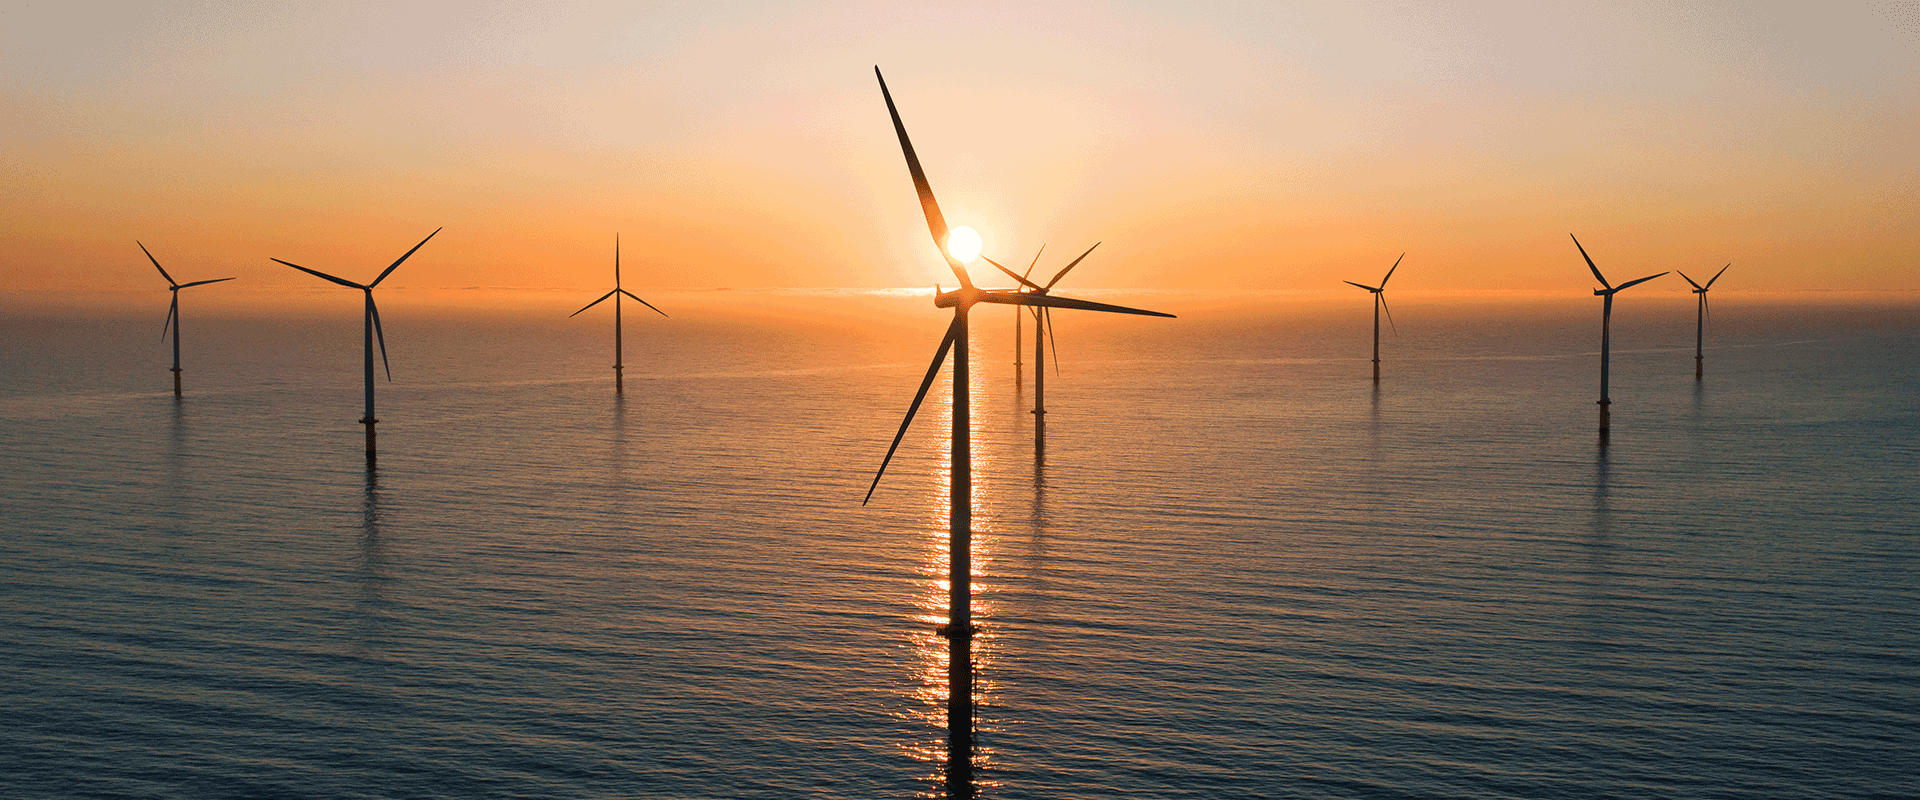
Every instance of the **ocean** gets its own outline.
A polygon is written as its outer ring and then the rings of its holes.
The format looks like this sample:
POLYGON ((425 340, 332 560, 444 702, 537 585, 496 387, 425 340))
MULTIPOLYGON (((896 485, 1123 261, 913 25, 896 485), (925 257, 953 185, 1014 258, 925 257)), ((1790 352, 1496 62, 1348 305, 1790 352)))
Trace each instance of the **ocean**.
MULTIPOLYGON (((1177 312, 1177 320, 1056 313, 1058 365, 1049 352, 1045 448, 1034 446, 1030 351, 1015 368, 1011 309, 976 308, 972 355, 979 754, 973 790, 983 798, 1920 798, 1920 314, 1910 305, 1716 293, 1703 381, 1694 381, 1692 299, 1622 296, 1613 316, 1612 435, 1597 440, 1599 301, 1395 299, 1378 387, 1370 381, 1368 299, 1092 292, 1088 298, 1177 312)), ((395 291, 379 295, 394 378, 379 382, 380 460, 370 472, 362 455, 359 296, 316 292, 298 313, 204 312, 183 292, 185 398, 173 398, 160 292, 148 314, 12 311, 0 319, 0 796, 31 798, 943 797, 946 460, 949 382, 939 380, 870 504, 860 502, 949 319, 924 292, 640 292, 672 318, 628 304, 625 395, 612 393, 610 322, 600 308, 566 320, 594 291, 468 309, 395 291)))

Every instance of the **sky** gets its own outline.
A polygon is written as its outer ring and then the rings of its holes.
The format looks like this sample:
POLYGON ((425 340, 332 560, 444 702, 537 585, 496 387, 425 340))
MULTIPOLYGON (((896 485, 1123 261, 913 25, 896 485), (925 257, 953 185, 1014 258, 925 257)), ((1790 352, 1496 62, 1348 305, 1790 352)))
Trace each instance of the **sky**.
MULTIPOLYGON (((382 288, 608 289, 616 233, 628 288, 921 287, 952 282, 926 230, 872 70, 884 73, 949 222, 980 230, 988 257, 1024 266, 1044 243, 1043 275, 1100 241, 1063 288, 1224 291, 1345 289, 1342 279, 1370 283, 1406 252, 1394 285, 1402 291, 1585 294, 1596 286, 1567 235, 1575 233, 1614 283, 1677 267, 1698 279, 1734 262, 1717 291, 1920 291, 1920 2, 1809 3, 891 2, 643 3, 65 3, 0 1, 0 270, 8 292, 164 291, 134 240, 143 241, 180 281, 235 275, 254 292, 327 290, 327 284, 269 261, 273 257, 365 282, 436 228, 445 228, 382 288)), ((1685 283, 1663 278, 1642 291, 1680 293, 1685 283)))

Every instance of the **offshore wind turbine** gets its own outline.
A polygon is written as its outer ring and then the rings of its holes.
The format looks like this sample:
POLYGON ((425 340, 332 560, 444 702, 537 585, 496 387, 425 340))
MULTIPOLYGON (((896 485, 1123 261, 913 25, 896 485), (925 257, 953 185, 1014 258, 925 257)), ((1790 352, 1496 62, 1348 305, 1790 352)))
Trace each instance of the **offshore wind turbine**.
POLYGON ((615 335, 614 339, 615 359, 614 369, 616 376, 616 394, 623 394, 622 336, 622 321, 620 297, 623 295, 639 302, 663 316, 667 316, 664 312, 621 288, 619 261, 619 239, 616 233, 616 249, 614 267, 616 282, 614 289, 569 316, 575 316, 609 298, 615 299, 615 335))
POLYGON ((176 283, 141 242, 136 242, 170 286, 172 297, 170 308, 166 322, 163 326, 162 339, 166 337, 168 328, 172 328, 173 338, 172 348, 173 360, 172 370, 175 397, 182 396, 180 356, 180 321, 178 311, 178 294, 181 289, 202 285, 232 280, 235 278, 226 278, 195 281, 183 284, 176 283))
MULTIPOLYGON (((1036 443, 1040 443, 1044 428, 1044 387, 1045 345, 1050 344, 1055 347, 1056 374, 1058 370, 1057 344, 1053 338, 1053 328, 1048 307, 1036 305, 1029 309, 1035 319, 1036 337, 1034 354, 1036 369, 1035 394, 1035 405, 1032 412, 1036 417, 1035 423, 1036 443)), ((1027 276, 1015 273, 989 258, 985 260, 1024 285, 1026 294, 1037 296, 1048 296, 1053 286, 1097 247, 1101 244, 1097 242, 1061 270, 1044 286, 1034 283, 1027 276)), ((1031 264, 1028 273, 1032 270, 1031 264)))
POLYGON ((868 502, 950 351, 953 355, 949 487, 950 534, 949 541, 949 621, 939 632, 949 640, 948 682, 949 782, 969 782, 973 747, 972 730, 973 720, 971 643, 975 628, 971 620, 971 445, 968 352, 968 311, 977 303, 1067 308, 1166 317, 1173 315, 1075 299, 1007 290, 984 290, 973 285, 963 263, 978 257, 978 235, 965 226, 949 230, 878 67, 875 72, 934 243, 961 285, 949 293, 936 288, 934 306, 953 309, 953 318, 862 505, 868 502))
POLYGON ((1696 337, 1696 381, 1703 380, 1703 342, 1704 318, 1710 314, 1706 294, 1711 286, 1730 265, 1730 263, 1717 272, 1704 286, 1682 273, 1678 273, 1694 287, 1693 291, 1698 297, 1696 337))
POLYGON ((442 229, 437 229, 394 262, 369 284, 360 284, 275 258, 271 260, 346 287, 363 290, 365 296, 364 343, 364 416, 359 422, 366 426, 366 455, 370 465, 376 459, 375 402, 373 359, 373 346, 377 337, 380 345, 381 361, 390 382, 391 376, 377 309, 372 293, 373 289, 416 251, 442 229))
POLYGON ((1600 379, 1599 422, 1599 431, 1604 437, 1609 431, 1610 423, 1608 386, 1610 351, 1610 318, 1614 294, 1632 286, 1668 274, 1664 272, 1626 282, 1618 286, 1611 286, 1574 236, 1570 234, 1596 279, 1607 288, 1594 290, 1594 295, 1603 297, 1603 328, 1600 379))
MULTIPOLYGON (((1016 378, 1019 374, 1019 368, 1023 365, 1022 358, 1022 319, 1026 312, 1017 309, 1015 318, 1016 324, 1014 342, 1015 354, 1016 378)), ((1024 275, 1019 278, 1025 283, 1026 276, 1030 276, 1033 269, 1037 264, 1037 260, 1044 251, 1045 244, 1043 244, 1024 275)), ((997 262, 988 261, 998 267, 997 262)))
MULTIPOLYGON (((1380 380, 1380 364, 1379 351, 1380 337, 1379 324, 1381 312, 1386 305, 1384 299, 1384 287, 1399 264, 1404 258, 1404 251, 1382 280, 1379 287, 1372 287, 1350 281, 1344 282, 1368 291, 1374 295, 1373 352, 1372 362, 1373 368, 1373 382, 1377 384, 1380 380)), ((1391 327, 1393 323, 1389 308, 1386 313, 1391 327)), ((1397 334, 1397 325, 1394 329, 1397 334)))

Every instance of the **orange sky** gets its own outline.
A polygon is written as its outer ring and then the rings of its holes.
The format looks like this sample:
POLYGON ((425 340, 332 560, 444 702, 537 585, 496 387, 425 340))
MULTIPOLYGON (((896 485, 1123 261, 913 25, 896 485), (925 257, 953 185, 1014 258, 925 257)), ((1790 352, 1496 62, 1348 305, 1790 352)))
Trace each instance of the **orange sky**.
MULTIPOLYGON (((180 280, 236 275, 255 292, 325 286, 268 260, 272 256, 365 281, 437 226, 447 228, 389 280, 388 287, 605 287, 615 231, 621 233, 629 287, 887 287, 952 282, 928 237, 870 68, 882 66, 949 220, 981 230, 990 257, 1024 264, 1045 241, 1044 272, 1102 240, 1105 244, 1068 281, 1077 288, 1320 289, 1376 280, 1402 251, 1401 290, 1586 292, 1594 286, 1566 235, 1575 232, 1615 282, 1671 268, 1707 273, 1734 261, 1718 291, 1920 289, 1920 3, 1889 2, 1836 6, 1503 3, 1437 10, 1414 4, 1153 3, 947 4, 797 3, 732 4, 199 4, 0 4, 0 267, 11 290, 162 290, 133 240, 143 240, 180 280)), ((1643 291, 1679 292, 1685 283, 1662 280, 1643 291)))

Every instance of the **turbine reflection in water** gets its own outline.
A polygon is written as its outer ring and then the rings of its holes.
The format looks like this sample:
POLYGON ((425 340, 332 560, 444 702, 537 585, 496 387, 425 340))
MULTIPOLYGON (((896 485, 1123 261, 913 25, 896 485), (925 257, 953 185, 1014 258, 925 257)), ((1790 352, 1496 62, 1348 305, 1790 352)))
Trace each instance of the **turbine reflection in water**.
MULTIPOLYGON (((975 797, 980 788, 998 785, 981 774, 994 762, 994 748, 979 741, 978 733, 996 731, 992 718, 981 711, 993 707, 998 694, 990 670, 996 659, 1000 636, 986 623, 995 613, 990 584, 984 582, 997 544, 993 509, 983 503, 991 484, 986 475, 993 467, 992 457, 983 458, 978 447, 971 449, 975 469, 971 495, 975 513, 970 548, 970 595, 975 631, 970 638, 974 681, 971 691, 975 710, 971 738, 952 737, 948 724, 951 643, 942 631, 951 618, 949 571, 951 564, 949 531, 951 466, 932 461, 925 527, 919 533, 922 545, 917 593, 914 602, 920 611, 910 619, 909 639, 915 672, 905 716, 924 727, 925 734, 901 745, 912 758, 935 767, 923 779, 942 788, 946 797, 975 797), (953 769, 968 757, 963 748, 970 739, 973 753, 963 769, 953 769)), ((940 439, 952 439, 951 388, 929 400, 939 405, 932 411, 940 426, 940 439)), ((976 420, 984 417, 986 401, 980 393, 970 393, 970 407, 976 420)), ((942 790, 933 790, 925 796, 942 796, 942 790)))
POLYGON ((354 655, 364 657, 377 655, 383 636, 389 608, 387 590, 390 579, 386 553, 381 527, 380 488, 377 468, 369 464, 366 475, 365 491, 362 504, 355 574, 359 591, 353 606, 356 629, 351 651, 354 655))

